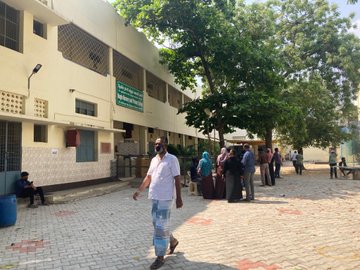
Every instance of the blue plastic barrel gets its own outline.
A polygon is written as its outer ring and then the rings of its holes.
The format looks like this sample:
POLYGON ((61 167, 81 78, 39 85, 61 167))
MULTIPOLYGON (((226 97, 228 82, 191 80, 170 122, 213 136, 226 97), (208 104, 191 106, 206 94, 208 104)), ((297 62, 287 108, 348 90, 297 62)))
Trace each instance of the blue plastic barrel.
POLYGON ((16 196, 14 195, 3 195, 5 196, 0 196, 0 227, 4 227, 13 225, 16 223, 17 215, 17 203, 16 196))

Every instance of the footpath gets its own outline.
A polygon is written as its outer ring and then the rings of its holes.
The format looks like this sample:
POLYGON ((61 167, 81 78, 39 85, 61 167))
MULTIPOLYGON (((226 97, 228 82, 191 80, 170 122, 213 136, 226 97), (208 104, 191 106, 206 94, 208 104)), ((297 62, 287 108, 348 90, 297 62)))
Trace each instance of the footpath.
MULTIPOLYGON (((184 205, 183 209, 174 209, 172 213, 172 226, 174 235, 180 242, 173 255, 166 257, 165 265, 161 269, 194 269, 276 270, 280 269, 293 270, 313 269, 318 270, 349 270, 360 269, 360 180, 338 179, 329 179, 328 166, 305 164, 307 169, 301 176, 294 174, 292 166, 284 167, 282 179, 277 179, 275 187, 260 187, 260 177, 256 175, 255 184, 256 200, 250 203, 236 203, 230 204, 225 200, 204 200, 199 196, 189 196, 186 187, 182 191, 184 205)), ((127 186, 120 190, 88 198, 31 209, 19 206, 16 225, 0 229, 0 269, 57 269, 65 270, 82 269, 86 270, 99 269, 148 269, 155 257, 152 245, 152 227, 150 214, 151 206, 144 192, 137 202, 132 200, 133 188, 127 186)))

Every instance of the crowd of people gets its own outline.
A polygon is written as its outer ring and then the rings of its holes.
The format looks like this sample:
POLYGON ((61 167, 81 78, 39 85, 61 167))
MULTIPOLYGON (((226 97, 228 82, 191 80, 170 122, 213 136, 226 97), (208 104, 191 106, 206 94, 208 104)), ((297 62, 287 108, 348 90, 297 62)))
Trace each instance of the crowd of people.
POLYGON ((199 161, 196 157, 192 159, 192 163, 190 169, 191 181, 196 182, 199 194, 205 199, 225 199, 230 203, 242 201, 250 202, 255 199, 254 179, 255 167, 256 162, 260 163, 261 186, 275 186, 275 178, 280 178, 280 172, 282 164, 282 157, 277 147, 273 154, 270 148, 266 149, 260 148, 257 161, 253 152, 248 144, 244 144, 243 151, 237 153, 235 149, 230 149, 222 148, 216 159, 214 167, 208 151, 202 152, 202 157, 199 161), (245 190, 245 197, 242 195, 245 190), (213 166, 215 172, 213 175, 213 166))

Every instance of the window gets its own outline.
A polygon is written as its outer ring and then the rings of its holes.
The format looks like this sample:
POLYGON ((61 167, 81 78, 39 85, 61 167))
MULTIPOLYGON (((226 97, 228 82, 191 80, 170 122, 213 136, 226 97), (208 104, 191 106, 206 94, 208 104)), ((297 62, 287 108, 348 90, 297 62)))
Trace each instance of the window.
POLYGON ((182 102, 181 103, 182 96, 181 92, 176 89, 173 87, 169 85, 168 92, 168 99, 170 106, 174 107, 178 109, 182 107, 181 106, 182 102))
POLYGON ((87 162, 96 161, 95 152, 95 132, 93 131, 84 130, 80 130, 80 144, 76 149, 76 162, 87 162))
POLYGON ((147 71, 146 74, 146 83, 147 81, 146 87, 147 85, 146 90, 149 96, 163 102, 166 102, 166 83, 151 73, 147 71))
POLYGON ((19 11, 14 9, 11 7, 0 1, 0 45, 16 51, 19 51, 19 26, 20 28, 19 19, 20 15, 19 11))
POLYGON ((71 61, 105 76, 109 73, 109 48, 108 46, 89 34, 73 24, 67 24, 58 26, 58 50, 62 53, 63 57, 71 61))
POLYGON ((120 81, 139 90, 143 90, 144 81, 143 70, 141 67, 123 55, 118 52, 114 50, 113 51, 113 73, 116 78, 116 81, 120 81))
POLYGON ((46 29, 44 24, 36 20, 34 20, 33 23, 33 33, 41 37, 46 38, 46 29))
POLYGON ((34 127, 34 142, 47 142, 47 126, 45 125, 39 125, 35 124, 34 127))
POLYGON ((185 95, 184 96, 184 104, 188 103, 189 102, 193 100, 189 97, 185 95))
POLYGON ((76 113, 92 116, 96 116, 96 104, 80 100, 77 99, 76 102, 76 113))

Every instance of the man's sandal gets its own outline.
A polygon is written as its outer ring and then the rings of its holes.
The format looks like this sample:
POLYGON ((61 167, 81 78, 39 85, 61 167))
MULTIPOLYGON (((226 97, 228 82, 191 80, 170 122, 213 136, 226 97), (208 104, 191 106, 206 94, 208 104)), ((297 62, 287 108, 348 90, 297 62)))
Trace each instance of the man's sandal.
POLYGON ((162 267, 164 263, 164 259, 156 258, 156 260, 151 264, 150 269, 157 269, 161 267, 161 265, 162 267))
POLYGON ((177 242, 173 245, 170 245, 169 249, 167 253, 167 255, 169 255, 173 254, 175 249, 179 243, 179 241, 175 241, 177 242))

